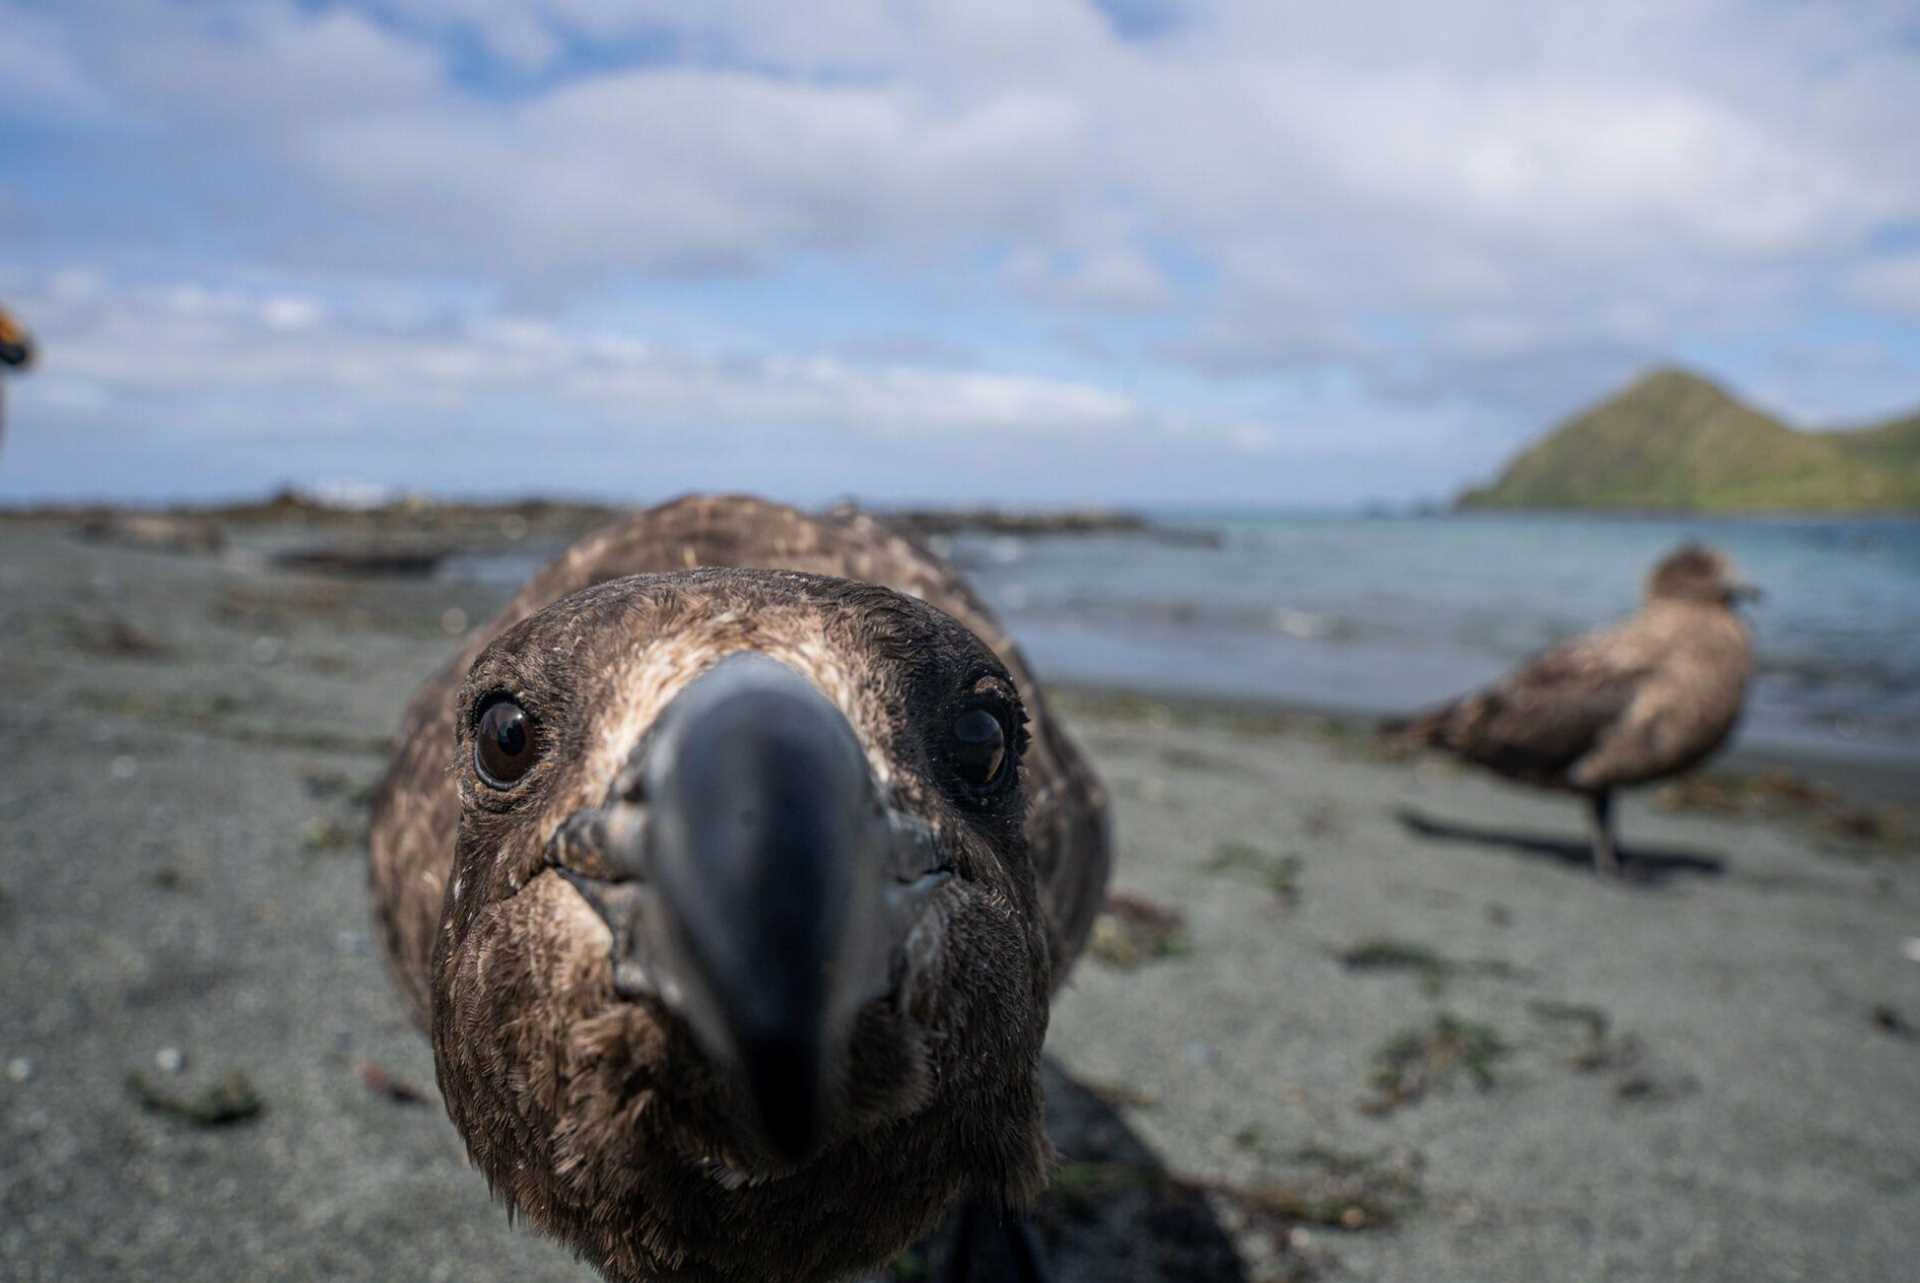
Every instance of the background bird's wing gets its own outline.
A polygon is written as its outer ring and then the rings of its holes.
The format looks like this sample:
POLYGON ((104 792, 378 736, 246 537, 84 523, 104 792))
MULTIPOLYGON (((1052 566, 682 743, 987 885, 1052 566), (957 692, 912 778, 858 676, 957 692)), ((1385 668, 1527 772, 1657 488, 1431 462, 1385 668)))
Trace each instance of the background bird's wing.
POLYGON ((1464 757, 1509 775, 1544 782, 1559 782, 1565 771, 1592 748, 1625 713, 1655 665, 1653 660, 1624 629, 1580 637, 1540 654, 1492 686, 1460 701, 1443 712, 1438 740, 1464 757))
POLYGON ((878 584, 921 599, 958 620, 995 651, 1014 678, 1030 716, 1030 745, 1024 761, 1030 799, 1027 829, 1059 985, 1081 948, 1104 898, 1109 866, 1107 797, 1078 747, 1059 725, 1016 644, 956 571, 918 542, 850 506, 817 515, 743 496, 697 496, 633 514, 584 537, 532 578, 496 618, 414 696, 403 719, 400 748, 377 798, 371 837, 370 882, 390 964, 419 1021, 428 1016, 430 959, 458 824, 458 796, 450 773, 456 694, 467 669, 492 636, 565 596, 609 579, 707 566, 795 570, 878 584))

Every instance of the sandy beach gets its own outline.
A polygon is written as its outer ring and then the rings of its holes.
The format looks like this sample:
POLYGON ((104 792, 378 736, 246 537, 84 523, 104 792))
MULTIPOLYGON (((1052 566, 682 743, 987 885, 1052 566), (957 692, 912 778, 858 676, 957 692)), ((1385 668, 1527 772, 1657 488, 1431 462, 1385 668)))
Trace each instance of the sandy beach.
MULTIPOLYGON (((1605 884, 1585 872, 1580 809, 1429 760, 1394 760, 1354 726, 1312 715, 1069 690, 1061 702, 1116 798, 1116 906, 1055 1010, 1049 1045, 1060 1178, 1037 1219, 1057 1280, 1193 1279, 1874 1281, 1914 1277, 1920 1249, 1920 847, 1908 781, 1762 772, 1752 763, 1678 790, 1632 796, 1620 819, 1633 879, 1605 884)), ((0 734, 0 1277, 11 1280, 585 1280, 593 1275, 563 1250, 507 1223, 441 1112, 427 1042, 408 1025, 371 942, 364 882, 366 800, 404 700, 500 600, 493 588, 434 579, 332 577, 273 569, 264 553, 314 536, 260 526, 211 555, 164 553, 76 539, 66 521, 0 525, 0 734)), ((927 1253, 914 1253, 892 1277, 927 1278, 927 1253)))

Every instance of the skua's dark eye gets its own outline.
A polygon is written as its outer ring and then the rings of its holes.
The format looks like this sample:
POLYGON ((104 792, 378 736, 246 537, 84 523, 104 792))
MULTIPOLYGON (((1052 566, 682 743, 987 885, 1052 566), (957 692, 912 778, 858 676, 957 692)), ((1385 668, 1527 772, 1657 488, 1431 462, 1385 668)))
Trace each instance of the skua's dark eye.
POLYGON ((523 709, 511 700, 500 699, 486 706, 480 715, 475 731, 474 761, 477 772, 484 782, 497 789, 505 789, 526 775, 536 756, 532 724, 523 709))
POLYGON ((1000 779, 1007 759, 1008 735, 1002 721, 985 707, 975 706, 960 712, 952 724, 950 756, 959 775, 971 787, 977 790, 988 789, 1000 779))

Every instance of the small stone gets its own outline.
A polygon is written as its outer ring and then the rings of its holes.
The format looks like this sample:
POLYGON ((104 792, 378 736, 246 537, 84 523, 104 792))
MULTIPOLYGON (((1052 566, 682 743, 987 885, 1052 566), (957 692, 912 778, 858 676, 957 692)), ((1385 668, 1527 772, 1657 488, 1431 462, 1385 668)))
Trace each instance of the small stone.
POLYGON ((1902 943, 1902 953, 1908 960, 1920 963, 1920 937, 1909 937, 1902 943))
POLYGON ((446 609, 440 617, 440 627, 445 634, 456 637, 465 634, 469 625, 469 618, 464 610, 457 606, 446 609))
POLYGON ((132 779, 138 773, 138 761, 130 755, 117 755, 111 760, 109 769, 110 777, 116 781, 124 781, 132 779))
POLYGON ((250 649, 254 662, 264 665, 274 664, 284 655, 286 646, 279 638, 263 635, 255 638, 250 649))
POLYGON ((246 1075, 235 1069, 218 1081, 190 1094, 163 1089, 137 1070, 128 1076, 127 1087, 141 1103, 152 1112, 173 1115, 200 1126, 220 1127, 249 1120, 260 1114, 264 1108, 263 1101, 246 1075))
POLYGON ((177 1047, 167 1046, 161 1048, 155 1055, 155 1066, 161 1072, 176 1076, 184 1070, 186 1062, 185 1054, 177 1047))
POLYGON ((31 1080, 34 1072, 34 1066, 31 1059, 23 1056, 11 1059, 7 1065, 7 1076, 10 1081, 16 1083, 25 1083, 31 1080))

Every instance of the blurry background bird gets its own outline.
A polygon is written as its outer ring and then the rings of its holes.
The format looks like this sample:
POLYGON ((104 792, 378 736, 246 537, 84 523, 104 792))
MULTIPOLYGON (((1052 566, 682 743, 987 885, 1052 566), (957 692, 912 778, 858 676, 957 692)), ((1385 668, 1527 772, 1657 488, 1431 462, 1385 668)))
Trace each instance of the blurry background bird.
POLYGON ((1647 580, 1645 605, 1629 620, 1552 647, 1485 689, 1388 728, 1419 744, 1437 747, 1517 781, 1575 792, 1588 799, 1594 866, 1605 873, 1620 871, 1612 821, 1613 790, 1666 778, 1696 766, 1724 744, 1737 723, 1753 667, 1749 629, 1734 607, 1758 591, 1739 580, 1725 556, 1697 544, 1681 548, 1661 561, 1647 580))

